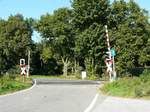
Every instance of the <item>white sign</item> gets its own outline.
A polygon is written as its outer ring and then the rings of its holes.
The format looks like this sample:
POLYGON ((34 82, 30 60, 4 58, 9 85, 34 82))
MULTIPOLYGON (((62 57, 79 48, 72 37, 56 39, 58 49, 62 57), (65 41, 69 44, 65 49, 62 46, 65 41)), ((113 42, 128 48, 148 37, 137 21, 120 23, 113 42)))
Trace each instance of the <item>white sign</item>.
POLYGON ((83 80, 84 79, 87 77, 86 72, 87 71, 82 71, 81 75, 83 80))
POLYGON ((26 75, 26 67, 21 67, 21 75, 26 75))
POLYGON ((25 59, 20 59, 20 65, 25 65, 25 59))
POLYGON ((19 74, 23 75, 26 75, 26 70, 25 59, 20 59, 20 65, 21 73, 19 74))

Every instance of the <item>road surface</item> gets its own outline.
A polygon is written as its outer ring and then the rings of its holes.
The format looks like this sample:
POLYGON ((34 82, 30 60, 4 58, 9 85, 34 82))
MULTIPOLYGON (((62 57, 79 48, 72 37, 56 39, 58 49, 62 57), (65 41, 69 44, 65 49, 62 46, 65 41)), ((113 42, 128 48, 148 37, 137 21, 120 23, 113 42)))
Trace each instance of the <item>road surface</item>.
POLYGON ((54 79, 53 80, 49 79, 36 79, 37 81, 37 85, 32 89, 28 91, 21 93, 13 95, 2 97, 0 97, 0 112, 84 112, 91 102, 95 96, 97 91, 98 86, 97 82, 89 81, 77 81, 54 79))
POLYGON ((0 112, 150 112, 150 101, 133 99, 117 98, 118 97, 105 96, 101 94, 97 95, 97 90, 101 84, 97 82, 93 81, 80 81, 74 80, 52 79, 36 79, 37 81, 37 85, 33 88, 32 89, 25 92, 22 92, 17 94, 5 96, 0 96, 0 112))
POLYGON ((150 112, 150 100, 133 99, 121 98, 118 97, 104 96, 105 99, 103 100, 102 101, 103 95, 99 95, 96 105, 94 106, 92 111, 90 112, 150 112))

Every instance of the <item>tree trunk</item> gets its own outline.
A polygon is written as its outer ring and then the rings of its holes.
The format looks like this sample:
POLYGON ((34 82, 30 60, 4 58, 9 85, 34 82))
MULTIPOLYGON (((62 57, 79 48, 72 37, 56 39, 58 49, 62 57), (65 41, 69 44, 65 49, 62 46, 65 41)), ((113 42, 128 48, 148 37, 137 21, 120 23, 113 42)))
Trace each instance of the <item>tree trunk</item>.
POLYGON ((92 69, 92 76, 94 73, 94 58, 92 58, 91 61, 92 61, 91 65, 92 69))
POLYGON ((66 60, 63 56, 62 58, 63 66, 63 75, 66 76, 68 75, 68 67, 70 63, 70 62, 67 57, 66 60))
POLYGON ((74 67, 74 71, 76 75, 78 73, 77 66, 77 62, 75 58, 74 67))

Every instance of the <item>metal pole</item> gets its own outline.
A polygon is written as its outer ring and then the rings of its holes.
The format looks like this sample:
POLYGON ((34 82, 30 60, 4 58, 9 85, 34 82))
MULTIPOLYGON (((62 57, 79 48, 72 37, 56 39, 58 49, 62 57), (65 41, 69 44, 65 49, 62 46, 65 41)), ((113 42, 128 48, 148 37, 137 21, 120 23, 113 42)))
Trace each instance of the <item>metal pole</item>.
MULTIPOLYGON (((106 38, 108 51, 109 53, 109 64, 111 60, 112 60, 111 55, 110 43, 109 38, 107 26, 106 24, 105 26, 106 38)), ((109 71, 109 80, 112 81, 112 71, 109 71)))
POLYGON ((117 76, 115 69, 115 64, 114 55, 113 57, 113 80, 116 80, 116 74, 117 76))
POLYGON ((113 57, 113 71, 115 71, 115 67, 114 56, 113 57))
POLYGON ((27 74, 27 78, 29 78, 30 68, 30 50, 28 50, 28 65, 27 74))
MULTIPOLYGON (((110 45, 108 32, 107 25, 105 25, 106 38, 107 44, 108 52, 110 52, 110 45)), ((111 52, 109 55, 109 59, 111 60, 111 52)))

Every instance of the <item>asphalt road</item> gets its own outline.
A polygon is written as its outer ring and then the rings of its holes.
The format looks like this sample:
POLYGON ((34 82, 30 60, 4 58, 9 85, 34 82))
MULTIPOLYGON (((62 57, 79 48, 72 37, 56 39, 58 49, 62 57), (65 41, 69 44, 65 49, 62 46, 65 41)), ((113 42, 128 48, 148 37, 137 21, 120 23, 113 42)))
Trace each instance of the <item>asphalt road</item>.
POLYGON ((149 100, 129 99, 113 97, 109 96, 105 96, 101 94, 100 93, 96 99, 95 98, 96 95, 97 97, 97 90, 101 84, 99 82, 91 81, 68 80, 58 79, 36 79, 37 81, 37 85, 33 88, 32 89, 25 92, 22 92, 17 94, 5 96, 0 96, 0 112, 150 112, 150 102, 149 100), (94 99, 95 101, 93 104, 94 99), (91 107, 90 109, 88 108, 91 107))
POLYGON ((103 98, 102 95, 100 95, 97 100, 97 102, 95 106, 94 104, 93 110, 90 112, 150 112, 150 100, 135 99, 123 98, 115 97, 107 96, 106 98, 106 95, 104 100, 101 99, 103 98))
POLYGON ((0 112, 85 112, 86 109, 92 101, 95 96, 99 85, 97 82, 89 81, 79 81, 61 80, 57 79, 53 80, 43 79, 37 79, 37 86, 30 90, 25 92, 13 95, 2 97, 0 97, 0 112))

